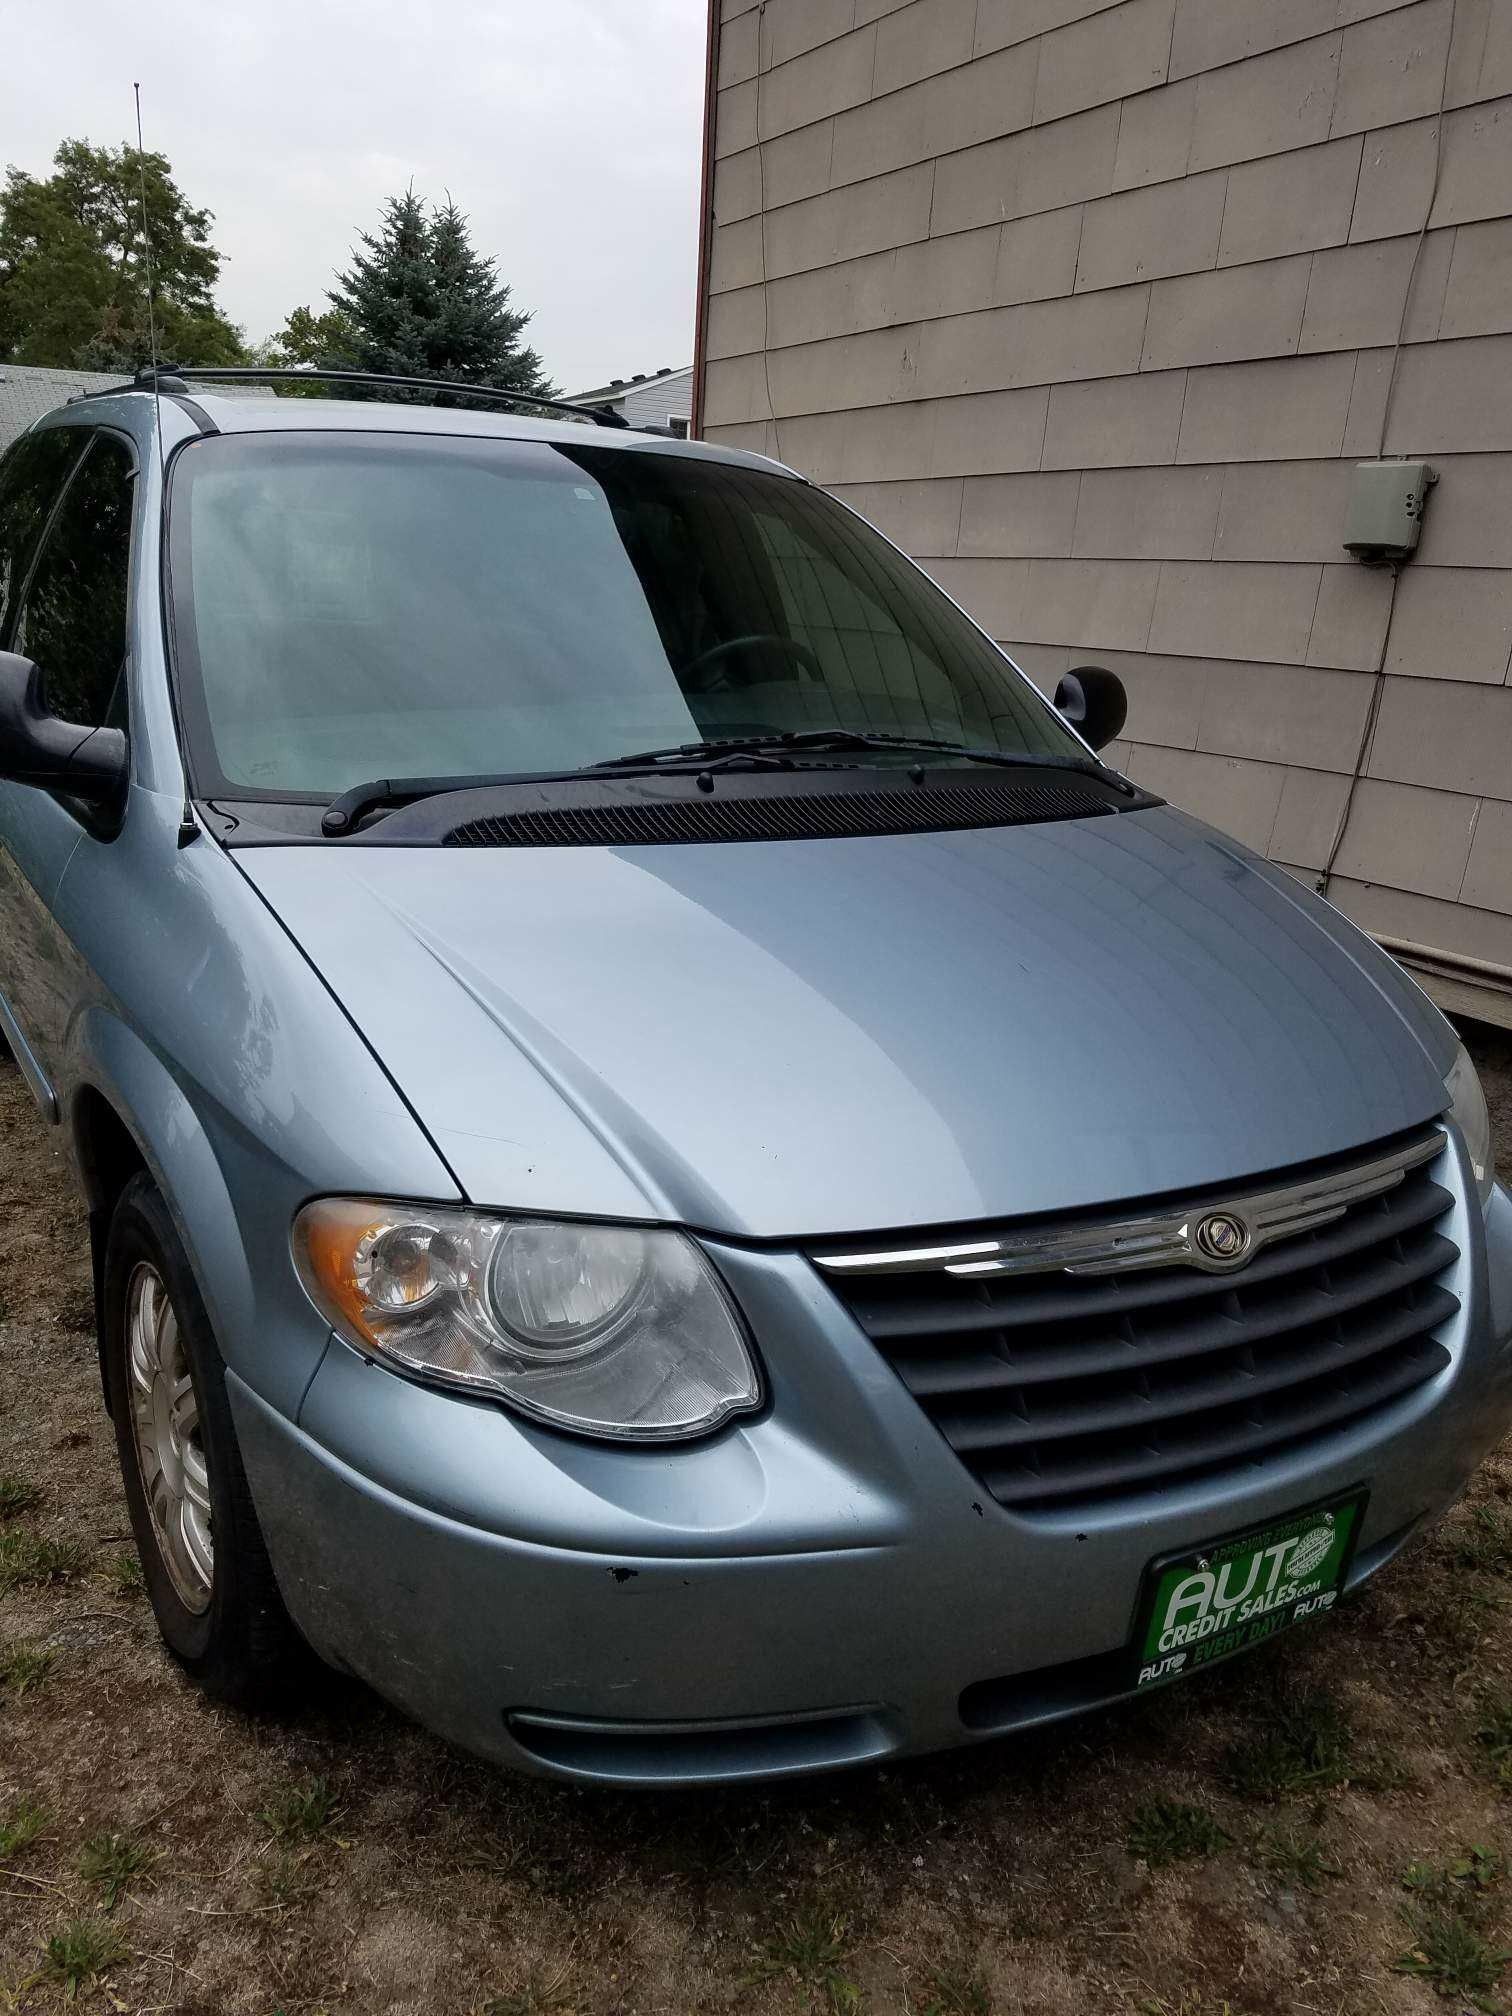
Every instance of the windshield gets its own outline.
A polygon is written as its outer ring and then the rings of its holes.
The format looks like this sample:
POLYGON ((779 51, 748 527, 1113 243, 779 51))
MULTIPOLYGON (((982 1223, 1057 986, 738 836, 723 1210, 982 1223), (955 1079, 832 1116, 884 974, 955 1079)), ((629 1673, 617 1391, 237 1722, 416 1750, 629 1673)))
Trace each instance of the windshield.
POLYGON ((927 578, 831 498, 793 478, 659 451, 484 438, 313 433, 213 438, 190 446, 174 466, 170 522, 177 672, 196 785, 203 795, 328 798, 370 778, 574 770, 642 750, 705 739, 832 728, 938 738, 1013 752, 1085 753, 1041 700, 927 578))

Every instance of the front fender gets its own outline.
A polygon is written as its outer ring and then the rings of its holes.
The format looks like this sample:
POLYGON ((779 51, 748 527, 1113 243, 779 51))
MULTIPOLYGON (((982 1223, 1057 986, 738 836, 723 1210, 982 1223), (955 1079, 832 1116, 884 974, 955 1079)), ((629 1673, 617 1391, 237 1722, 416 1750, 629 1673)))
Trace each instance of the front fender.
MULTIPOLYGON (((75 1042, 87 1061, 70 1089, 68 1124, 75 1159, 91 1188, 83 1140, 89 1128, 88 1094, 98 1094, 130 1136, 168 1206, 218 1337, 228 1338, 251 1331, 255 1304, 252 1271, 229 1190, 209 1137, 171 1073, 140 1038, 120 1020, 98 1009, 86 1011, 75 1028, 75 1042)), ((100 1227, 98 1243, 102 1253, 106 1227, 100 1227)))
MULTIPOLYGON (((70 1088, 67 1117, 76 1160, 83 1162, 80 1136, 88 1129, 87 1096, 91 1091, 104 1100, 130 1136, 169 1208, 227 1363, 269 1403, 292 1418, 325 1350, 330 1331, 306 1299, 289 1262, 288 1229, 292 1208, 290 1180, 265 1167, 259 1174, 255 1144, 236 1141, 222 1123, 215 1140, 168 1069, 139 1036, 118 1019, 96 1008, 82 1016, 74 1031, 77 1051, 87 1062, 70 1088)), ((98 1277, 108 1227, 91 1211, 98 1277)))
POLYGON ((346 1015, 232 860, 208 840, 178 846, 179 802, 134 789, 121 834, 108 845, 81 844, 59 888, 57 910, 71 1011, 57 1069, 63 1113, 76 1122, 84 1089, 98 1093, 125 1126, 162 1191, 181 1234, 227 1364, 266 1402, 291 1419, 329 1337, 292 1268, 289 1240, 293 1214, 313 1195, 346 1192, 455 1199, 457 1184, 346 1015))

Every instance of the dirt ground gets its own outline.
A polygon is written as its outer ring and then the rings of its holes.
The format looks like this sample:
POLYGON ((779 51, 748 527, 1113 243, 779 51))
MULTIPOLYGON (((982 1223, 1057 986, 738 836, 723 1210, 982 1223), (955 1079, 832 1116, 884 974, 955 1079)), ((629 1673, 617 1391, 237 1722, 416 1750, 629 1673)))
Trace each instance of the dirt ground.
MULTIPOLYGON (((290 1723, 253 1723, 202 1702, 159 1649, 135 1569, 91 1332, 85 1231, 54 1134, 45 1133, 9 1063, 0 1067, 0 2012, 84 2006, 185 2016, 384 2012, 384 2016, 633 2016, 710 2010, 911 2012, 911 2016, 1259 2016, 1495 2009, 1512 1928, 1512 1584, 1512 1457, 1495 1459, 1450 1521, 1328 1620, 1155 1698, 1036 1737, 775 1792, 613 1797, 512 1779, 452 1751, 345 1682, 290 1723)), ((1512 1163, 1512 1038, 1470 1031, 1497 1117, 1504 1175, 1512 1163)))

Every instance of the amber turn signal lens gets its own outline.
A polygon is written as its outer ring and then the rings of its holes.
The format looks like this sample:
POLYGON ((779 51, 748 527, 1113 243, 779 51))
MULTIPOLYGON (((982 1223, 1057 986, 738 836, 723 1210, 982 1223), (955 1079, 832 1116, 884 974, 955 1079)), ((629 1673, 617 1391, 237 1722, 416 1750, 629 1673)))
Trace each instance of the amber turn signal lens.
POLYGON ((326 1199, 304 1209, 295 1224, 296 1259, 318 1303, 338 1311, 361 1337, 373 1338, 366 1317, 369 1306, 368 1297, 358 1279, 358 1254, 382 1234, 392 1219, 380 1207, 355 1199, 326 1199))

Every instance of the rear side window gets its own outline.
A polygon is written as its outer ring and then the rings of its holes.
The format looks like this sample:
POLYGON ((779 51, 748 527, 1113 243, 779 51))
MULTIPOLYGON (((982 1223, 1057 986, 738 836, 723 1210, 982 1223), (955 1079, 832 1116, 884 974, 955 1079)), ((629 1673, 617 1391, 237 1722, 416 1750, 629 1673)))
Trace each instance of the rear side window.
POLYGON ((6 644, 17 598, 39 536, 68 475, 89 437, 79 428, 55 428, 23 438, 0 462, 0 648, 6 644))
POLYGON ((132 454, 119 439, 100 434, 73 479, 50 526, 24 589, 14 625, 13 649, 41 665, 48 707, 65 720, 98 727, 107 721, 125 657, 127 599, 134 486, 132 454))

